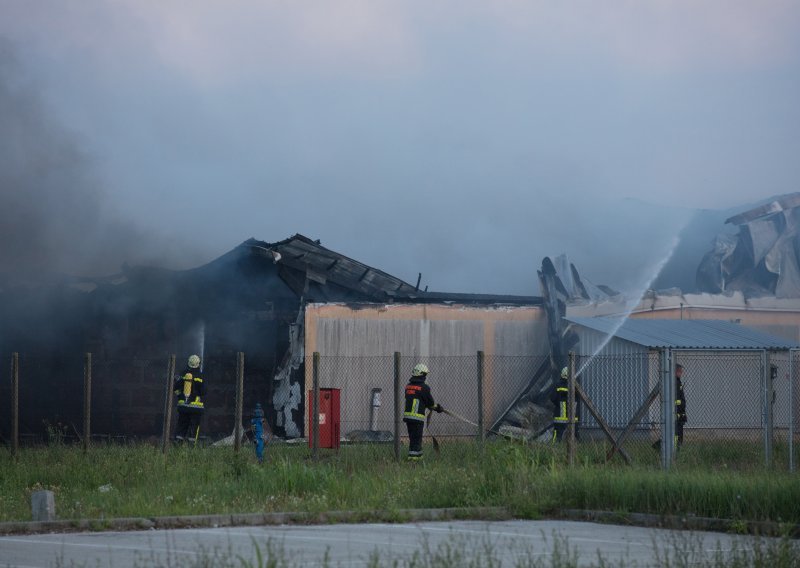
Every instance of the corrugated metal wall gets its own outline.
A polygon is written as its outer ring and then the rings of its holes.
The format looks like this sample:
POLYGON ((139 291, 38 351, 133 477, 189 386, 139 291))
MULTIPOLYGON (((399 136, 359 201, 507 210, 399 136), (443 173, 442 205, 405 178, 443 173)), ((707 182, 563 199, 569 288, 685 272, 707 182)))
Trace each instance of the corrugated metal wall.
POLYGON ((473 355, 480 350, 492 355, 539 355, 549 353, 544 313, 537 307, 517 307, 489 308, 437 305, 348 306, 341 304, 313 304, 306 307, 306 353, 318 352, 323 356, 376 356, 391 355, 397 351, 410 356, 452 356, 473 355))
MULTIPOLYGON (((657 381, 659 365, 658 352, 651 352, 647 348, 616 337, 608 338, 604 333, 578 326, 577 331, 580 341, 578 348, 578 378, 585 391, 610 426, 620 428, 624 427, 645 400, 657 381)), ((586 411, 580 419, 585 427, 598 427, 597 422, 586 411)), ((642 422, 658 421, 658 408, 655 404, 642 422)))
MULTIPOLYGON (((672 355, 676 363, 684 366, 683 384, 686 395, 689 420, 686 427, 700 433, 735 432, 757 436, 762 427, 763 367, 761 350, 675 350, 672 355)), ((606 336, 597 331, 578 326, 577 331, 580 338, 578 353, 579 381, 609 425, 614 428, 624 427, 660 379, 660 350, 649 350, 640 345, 614 337, 605 344, 606 336)), ((776 428, 788 427, 788 358, 785 352, 773 355, 773 362, 778 368, 778 376, 774 384, 774 421, 776 428)), ((654 403, 640 425, 640 429, 657 428, 661 421, 659 403, 654 403)), ((584 412, 581 422, 585 427, 598 427, 595 419, 584 412)))
MULTIPOLYGON (((342 410, 343 430, 364 429, 369 426, 369 394, 373 388, 381 388, 386 402, 380 412, 379 429, 390 429, 392 415, 390 403, 393 381, 393 353, 402 353, 403 367, 401 380, 406 383, 414 362, 425 362, 431 366, 432 386, 437 400, 446 401, 453 411, 469 415, 477 409, 477 351, 484 351, 486 358, 484 385, 484 402, 487 421, 493 420, 508 406, 531 379, 535 371, 532 367, 535 357, 549 353, 545 317, 540 307, 482 307, 447 305, 369 305, 313 304, 306 307, 306 356, 318 351, 322 359, 321 386, 342 389, 342 410)), ((306 365, 306 384, 311 385, 311 367, 306 365)))

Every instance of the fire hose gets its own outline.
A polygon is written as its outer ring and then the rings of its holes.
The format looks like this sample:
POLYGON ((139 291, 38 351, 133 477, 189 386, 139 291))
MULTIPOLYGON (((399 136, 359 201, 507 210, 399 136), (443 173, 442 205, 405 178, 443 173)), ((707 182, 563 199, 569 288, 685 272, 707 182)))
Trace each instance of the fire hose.
MULTIPOLYGON (((480 429, 480 425, 459 414, 442 408, 441 412, 451 417, 480 429)), ((432 433, 431 434, 430 427, 431 419, 433 412, 429 412, 426 421, 426 426, 428 433, 431 437, 434 450, 438 455, 440 450, 438 441, 432 433)), ((485 429, 485 431, 510 440, 518 441, 518 439, 508 434, 503 433, 490 429, 485 429)))
MULTIPOLYGON (((442 412, 450 416, 477 428, 480 428, 480 425, 470 420, 463 416, 451 411, 442 408, 442 412)), ((485 429, 486 432, 510 439, 517 439, 505 433, 499 432, 495 430, 489 429, 485 429)))

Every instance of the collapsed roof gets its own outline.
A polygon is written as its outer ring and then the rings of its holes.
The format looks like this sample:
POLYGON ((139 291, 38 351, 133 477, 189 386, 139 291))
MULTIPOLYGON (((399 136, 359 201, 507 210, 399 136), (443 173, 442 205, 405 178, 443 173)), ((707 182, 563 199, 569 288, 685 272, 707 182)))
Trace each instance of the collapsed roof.
POLYGON ((574 264, 570 262, 566 254, 562 254, 552 259, 548 257, 543 258, 543 271, 552 273, 555 288, 560 300, 569 304, 588 302, 596 303, 606 301, 620 296, 619 292, 605 285, 596 285, 580 275, 574 264))
POLYGON ((280 277, 298 297, 320 302, 327 301, 340 301, 344 299, 358 299, 377 302, 391 302, 395 301, 444 303, 448 302, 472 304, 541 304, 541 298, 533 296, 452 293, 427 291, 377 269, 345 256, 322 246, 319 240, 313 240, 300 234, 296 234, 290 238, 274 243, 250 239, 239 246, 254 255, 265 257, 278 266, 280 277), (343 298, 341 291, 351 292, 347 298, 343 298))
POLYGON ((735 235, 718 235, 713 241, 713 249, 704 256, 697 270, 696 280, 699 291, 713 294, 740 291, 746 296, 774 296, 778 298, 800 298, 800 193, 792 193, 781 197, 771 202, 727 219, 726 223, 739 226, 739 233, 735 235))

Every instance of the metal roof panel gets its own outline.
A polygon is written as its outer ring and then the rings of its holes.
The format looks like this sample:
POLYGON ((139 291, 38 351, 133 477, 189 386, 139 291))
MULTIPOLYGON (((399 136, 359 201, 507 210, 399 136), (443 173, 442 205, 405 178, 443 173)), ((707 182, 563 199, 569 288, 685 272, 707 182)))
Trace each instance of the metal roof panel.
POLYGON ((577 317, 566 319, 570 322, 650 348, 701 349, 757 349, 786 350, 800 347, 796 344, 784 339, 732 322, 721 320, 680 320, 658 319, 627 319, 604 317, 577 317))

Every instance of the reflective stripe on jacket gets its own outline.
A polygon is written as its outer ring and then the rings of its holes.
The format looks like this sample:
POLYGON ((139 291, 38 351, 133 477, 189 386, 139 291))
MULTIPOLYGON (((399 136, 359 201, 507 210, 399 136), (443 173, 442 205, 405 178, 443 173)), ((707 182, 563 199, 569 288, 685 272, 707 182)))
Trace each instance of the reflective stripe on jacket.
MULTIPOLYGON (((555 406, 555 411, 553 421, 556 423, 563 423, 565 424, 569 422, 568 417, 567 405, 568 403, 568 387, 565 380, 561 379, 557 385, 552 400, 555 406)), ((576 400, 574 421, 575 423, 579 422, 578 409, 576 400)))
POLYGON ((686 400, 681 379, 676 376, 676 398, 675 402, 676 418, 679 423, 686 423, 687 419, 686 410, 686 400))
POLYGON ((429 386, 425 382, 425 376, 420 377, 412 377, 410 381, 405 388, 405 399, 403 421, 425 421, 425 410, 431 408, 435 405, 429 386))

